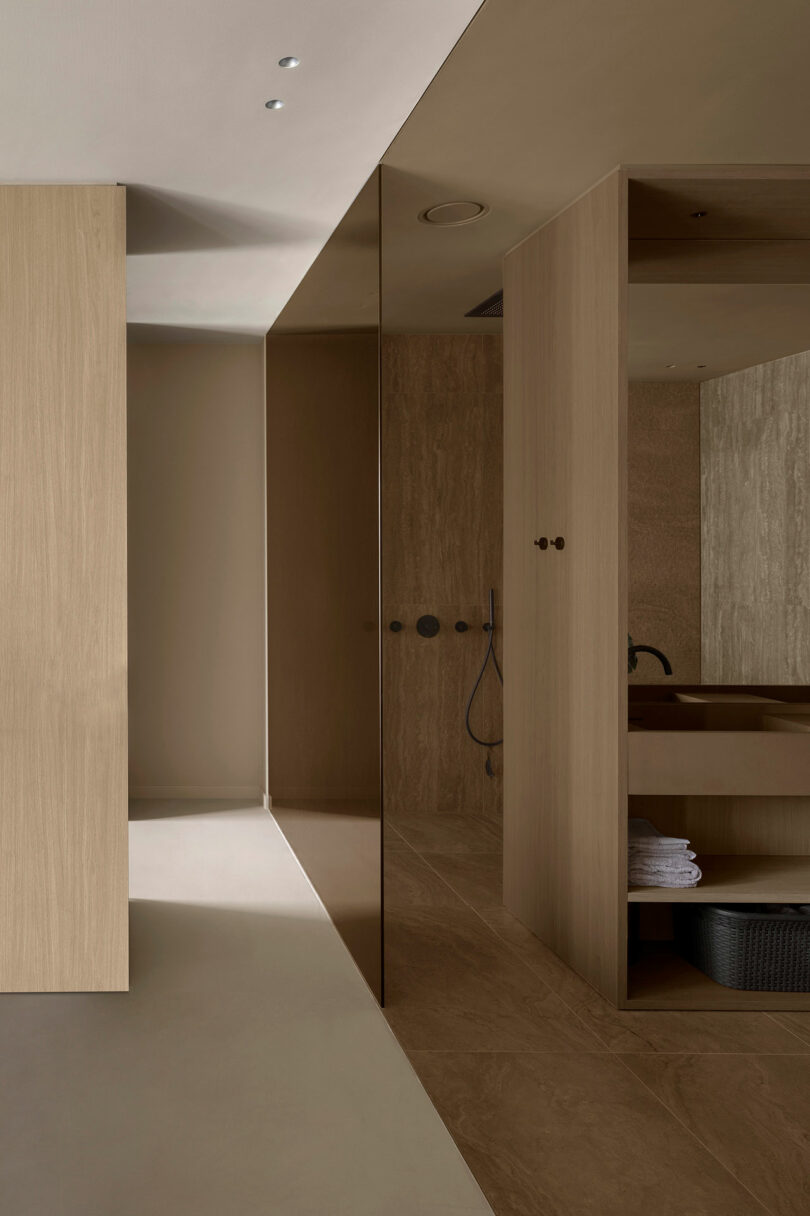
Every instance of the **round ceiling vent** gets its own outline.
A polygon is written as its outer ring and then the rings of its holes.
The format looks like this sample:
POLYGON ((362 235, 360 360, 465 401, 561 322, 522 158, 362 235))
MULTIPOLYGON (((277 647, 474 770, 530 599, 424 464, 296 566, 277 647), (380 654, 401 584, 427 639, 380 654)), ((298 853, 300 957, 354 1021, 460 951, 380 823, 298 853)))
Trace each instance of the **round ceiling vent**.
POLYGON ((489 212, 489 207, 482 203, 470 201, 453 201, 432 206, 420 213, 418 217, 421 222, 438 226, 460 226, 477 221, 489 212))

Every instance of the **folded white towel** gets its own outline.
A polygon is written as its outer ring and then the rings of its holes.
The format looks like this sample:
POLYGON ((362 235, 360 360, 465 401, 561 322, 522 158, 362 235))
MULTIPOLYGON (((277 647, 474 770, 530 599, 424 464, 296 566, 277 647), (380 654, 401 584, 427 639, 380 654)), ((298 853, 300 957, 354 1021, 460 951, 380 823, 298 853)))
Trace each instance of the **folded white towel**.
POLYGON ((696 853, 690 849, 667 850, 656 851, 652 850, 639 850, 630 845, 628 851, 628 856, 642 864, 649 862, 653 864, 666 864, 672 861, 676 862, 685 859, 692 860, 696 858, 696 853))
POLYGON ((697 879, 699 867, 692 861, 688 861, 685 866, 668 866, 665 870, 660 866, 628 866, 627 872, 631 877, 633 882, 639 882, 647 886, 654 886, 658 881, 662 883, 686 881, 693 882, 697 879))
POLYGON ((638 886, 651 886, 665 888, 679 889, 695 887, 702 878, 702 871, 693 863, 689 863, 689 867, 679 871, 631 867, 628 872, 628 879, 631 885, 638 886))
POLYGON ((695 862, 696 854, 688 848, 689 839, 664 836, 647 819, 633 817, 629 822, 628 857, 628 879, 632 885, 677 888, 695 887, 702 877, 702 872, 695 862))
POLYGON ((630 859, 628 867, 632 870, 652 873, 671 874, 693 873, 697 867, 694 860, 684 857, 683 861, 662 863, 630 859))

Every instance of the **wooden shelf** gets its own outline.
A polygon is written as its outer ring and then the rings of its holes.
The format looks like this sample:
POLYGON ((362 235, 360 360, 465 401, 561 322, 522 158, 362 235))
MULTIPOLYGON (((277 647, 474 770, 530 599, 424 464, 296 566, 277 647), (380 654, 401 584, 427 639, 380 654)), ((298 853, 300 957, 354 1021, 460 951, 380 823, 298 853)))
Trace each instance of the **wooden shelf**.
POLYGON ((630 967, 628 973, 628 997, 623 1006, 632 1009, 753 1010, 810 1010, 810 993, 751 992, 728 988, 715 982, 674 952, 670 946, 663 944, 646 951, 642 959, 630 967))
POLYGON ((698 862, 703 872, 703 879, 696 888, 676 889, 660 887, 629 887, 628 902, 763 903, 810 903, 810 856, 733 855, 698 856, 698 862))
MULTIPOLYGON (((785 797, 810 795, 810 743, 807 732, 766 729, 673 729, 676 718, 670 718, 666 729, 645 728, 628 732, 629 793, 633 795, 659 796, 720 795, 785 797)), ((746 710, 741 705, 715 706, 693 706, 683 703, 685 722, 690 711, 746 710)), ((646 718, 652 727, 652 717, 646 718)))

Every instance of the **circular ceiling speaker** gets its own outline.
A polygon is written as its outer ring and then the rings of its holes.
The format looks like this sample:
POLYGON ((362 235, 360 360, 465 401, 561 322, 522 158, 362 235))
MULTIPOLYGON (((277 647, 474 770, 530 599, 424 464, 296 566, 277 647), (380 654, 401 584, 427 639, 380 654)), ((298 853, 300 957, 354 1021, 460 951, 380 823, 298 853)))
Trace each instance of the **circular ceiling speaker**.
POLYGON ((421 212, 418 217, 421 222, 438 226, 460 226, 477 221, 489 212, 489 207, 482 203, 470 201, 454 201, 434 205, 421 212))

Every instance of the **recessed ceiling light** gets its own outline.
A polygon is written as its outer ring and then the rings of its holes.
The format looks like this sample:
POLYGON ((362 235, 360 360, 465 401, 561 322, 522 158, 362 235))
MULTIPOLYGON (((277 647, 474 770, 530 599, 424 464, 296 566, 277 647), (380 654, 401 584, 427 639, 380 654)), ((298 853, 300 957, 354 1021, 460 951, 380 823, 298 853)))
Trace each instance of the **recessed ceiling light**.
POLYGON ((489 213, 489 207, 485 204, 472 201, 453 201, 432 206, 420 213, 418 218, 421 222, 438 226, 458 226, 474 222, 489 213))
POLYGON ((699 219, 706 217, 707 213, 706 211, 699 210, 691 213, 691 217, 699 219))
POLYGON ((672 364, 665 365, 667 369, 673 369, 677 367, 677 364, 672 363, 672 364))
POLYGON ((300 60, 295 56, 285 56, 278 61, 278 65, 283 68, 290 69, 298 67, 300 64, 300 60))
POLYGON ((284 107, 284 103, 282 100, 275 98, 277 99, 270 99, 265 103, 265 107, 271 110, 278 110, 284 107))
POLYGON ((700 365, 696 365, 698 369, 703 369, 707 367, 707 365, 705 364, 698 364, 700 365))

